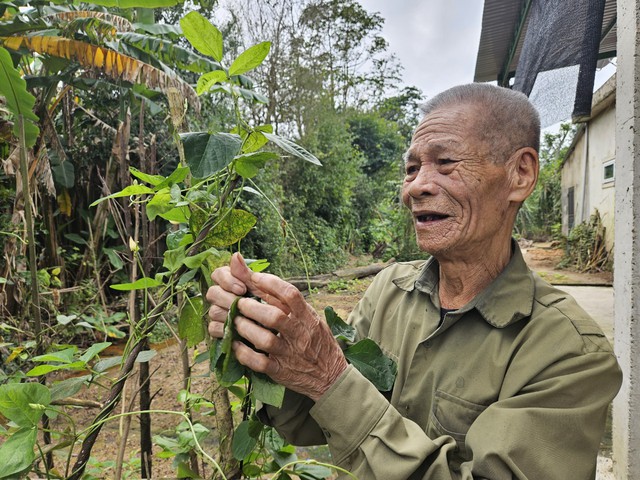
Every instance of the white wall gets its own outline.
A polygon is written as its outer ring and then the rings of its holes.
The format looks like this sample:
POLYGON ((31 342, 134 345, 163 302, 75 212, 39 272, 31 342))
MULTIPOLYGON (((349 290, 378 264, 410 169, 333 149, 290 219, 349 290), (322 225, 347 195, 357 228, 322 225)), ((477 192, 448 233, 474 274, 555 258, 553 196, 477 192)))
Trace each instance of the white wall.
POLYGON ((614 241, 614 185, 616 181, 604 183, 604 164, 615 159, 615 108, 613 104, 590 120, 562 168, 562 182, 563 234, 568 235, 568 215, 567 192, 570 187, 574 187, 574 226, 588 220, 593 213, 598 210, 606 230, 606 239, 607 248, 612 249, 614 241), (585 177, 585 163, 588 165, 585 177), (585 162, 585 154, 588 160, 585 162))

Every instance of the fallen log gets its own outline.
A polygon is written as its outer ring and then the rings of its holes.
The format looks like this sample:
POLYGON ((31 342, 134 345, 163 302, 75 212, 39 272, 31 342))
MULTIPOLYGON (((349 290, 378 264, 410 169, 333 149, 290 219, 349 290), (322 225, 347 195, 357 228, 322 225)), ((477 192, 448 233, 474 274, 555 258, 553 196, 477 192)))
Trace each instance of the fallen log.
POLYGON ((335 281, 340 281, 357 279, 375 275, 389 265, 395 262, 395 258, 383 263, 377 263, 366 266, 349 268, 337 270, 331 273, 318 275, 306 278, 305 276, 287 278, 286 281, 296 286, 299 290, 304 291, 310 288, 319 288, 324 287, 335 281))

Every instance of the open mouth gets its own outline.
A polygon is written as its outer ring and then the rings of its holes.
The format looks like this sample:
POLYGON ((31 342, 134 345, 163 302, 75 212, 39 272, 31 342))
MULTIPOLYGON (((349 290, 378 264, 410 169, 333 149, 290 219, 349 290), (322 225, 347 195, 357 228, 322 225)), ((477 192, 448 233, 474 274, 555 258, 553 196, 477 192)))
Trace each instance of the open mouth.
POLYGON ((420 215, 417 215, 416 218, 418 222, 423 223, 437 221, 442 220, 448 218, 448 215, 440 214, 424 214, 420 215))

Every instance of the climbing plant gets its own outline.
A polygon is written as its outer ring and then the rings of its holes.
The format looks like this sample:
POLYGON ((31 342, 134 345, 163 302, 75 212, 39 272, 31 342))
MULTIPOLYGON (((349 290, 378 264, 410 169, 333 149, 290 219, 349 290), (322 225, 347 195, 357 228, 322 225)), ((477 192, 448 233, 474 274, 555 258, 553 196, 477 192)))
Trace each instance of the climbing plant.
MULTIPOLYGON (((102 408, 89 427, 82 431, 68 430, 52 448, 69 448, 64 477, 73 480, 83 478, 94 444, 105 423, 114 419, 113 410, 121 400, 124 386, 136 363, 149 361, 153 353, 146 350, 146 340, 160 318, 175 304, 179 310, 178 333, 190 348, 206 340, 205 306, 201 292, 209 287, 211 270, 228 262, 231 250, 236 249, 258 221, 254 214, 239 207, 241 195, 264 195, 252 180, 278 156, 295 157, 319 166, 317 158, 305 149, 278 134, 267 124, 253 124, 246 119, 242 102, 261 100, 246 89, 244 74, 259 66, 270 51, 270 42, 261 42, 245 50, 228 64, 224 62, 223 38, 219 30, 198 12, 190 12, 179 21, 185 37, 199 54, 211 58, 219 67, 200 75, 196 88, 197 94, 223 93, 231 100, 235 117, 234 126, 227 131, 180 132, 175 138, 181 160, 168 175, 152 174, 130 166, 131 184, 94 202, 94 207, 116 199, 127 199, 133 207, 143 206, 148 220, 170 225, 160 272, 146 271, 140 260, 140 253, 146 246, 131 238, 128 245, 138 266, 139 275, 127 282, 110 285, 114 291, 140 292, 145 308, 140 318, 131 325, 129 339, 119 363, 119 373, 102 408), (71 453, 77 441, 82 441, 74 465, 70 466, 71 453)), ((196 478, 199 474, 189 460, 194 452, 207 462, 219 478, 256 478, 268 472, 283 480, 293 474, 309 479, 325 478, 331 474, 328 466, 312 461, 300 461, 273 429, 262 426, 254 415, 257 402, 280 405, 285 390, 267 377, 247 370, 236 361, 230 348, 234 335, 232 307, 223 339, 211 345, 204 357, 211 361, 213 402, 186 389, 181 396, 186 409, 182 412, 155 411, 182 416, 183 421, 178 428, 179 443, 160 436, 154 440, 168 453, 175 455, 177 472, 180 477, 196 478), (214 405, 219 432, 219 451, 217 460, 203 449, 200 442, 207 429, 191 419, 190 409, 214 405), (237 398, 243 413, 242 421, 236 427, 230 408, 229 391, 237 398)), ((31 454, 18 458, 20 450, 32 452, 37 445, 38 420, 60 413, 51 400, 78 390, 87 378, 59 386, 55 394, 45 385, 15 382, 0 389, 0 411, 17 425, 0 449, 0 459, 12 465, 11 472, 0 474, 1 479, 30 471, 37 457, 31 454)), ((345 356, 381 390, 390 390, 395 376, 395 364, 370 340, 355 341, 355 331, 328 309, 325 314, 333 332, 345 345, 345 356)), ((81 352, 77 347, 61 348, 31 358, 39 364, 26 375, 36 377, 60 370, 90 369, 92 379, 105 371, 107 365, 92 365, 92 361, 110 344, 102 341, 81 352)), ((177 132, 187 111, 174 105, 171 114, 177 132)), ((250 261, 250 268, 258 271, 269 267, 266 260, 250 261)))

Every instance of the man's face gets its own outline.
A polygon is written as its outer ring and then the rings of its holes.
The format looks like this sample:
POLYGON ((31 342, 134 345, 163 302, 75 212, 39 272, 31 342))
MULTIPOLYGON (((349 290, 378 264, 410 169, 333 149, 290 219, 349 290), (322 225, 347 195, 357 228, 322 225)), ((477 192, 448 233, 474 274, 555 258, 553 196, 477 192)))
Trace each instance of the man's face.
POLYGON ((470 258, 495 250, 490 248, 496 240, 511 235, 511 219, 507 213, 509 206, 509 177, 506 165, 492 162, 490 147, 481 140, 482 135, 477 126, 482 110, 471 104, 437 109, 425 117, 416 130, 407 154, 405 166, 406 173, 402 191, 403 202, 412 212, 419 247, 439 259, 470 258))

